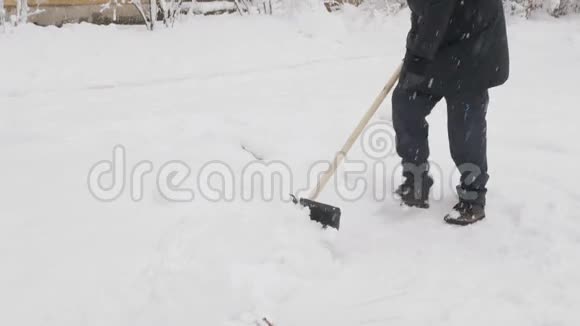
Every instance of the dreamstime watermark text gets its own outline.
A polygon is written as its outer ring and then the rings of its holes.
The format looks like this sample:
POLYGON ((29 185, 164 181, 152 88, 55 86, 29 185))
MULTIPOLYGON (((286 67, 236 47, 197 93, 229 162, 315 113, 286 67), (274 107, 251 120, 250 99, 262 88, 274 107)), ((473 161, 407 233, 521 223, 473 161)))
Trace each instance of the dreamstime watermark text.
MULTIPOLYGON (((309 190, 314 189, 320 177, 329 167, 332 162, 323 160, 314 162, 307 168, 293 169, 283 161, 254 159, 241 166, 238 161, 234 164, 217 160, 210 160, 201 165, 197 162, 193 165, 181 160, 172 160, 155 165, 151 160, 142 160, 129 166, 127 158, 130 153, 124 145, 115 145, 110 158, 95 163, 89 170, 87 178, 88 190, 93 197, 100 201, 111 202, 128 195, 131 200, 137 202, 143 200, 147 189, 153 188, 167 202, 191 202, 197 200, 204 200, 213 202, 252 201, 292 200, 289 194, 307 195, 309 190), (199 166, 194 170, 191 166, 199 166)), ((344 201, 356 201, 365 198, 381 201, 392 195, 400 181, 403 168, 407 171, 415 171, 418 176, 426 168, 421 166, 412 167, 400 165, 395 149, 395 134, 391 124, 380 121, 367 126, 360 139, 360 146, 363 154, 356 159, 354 154, 345 157, 337 172, 325 191, 333 191, 344 201)), ((465 165, 445 175, 442 168, 435 162, 429 162, 429 172, 435 180, 441 180, 431 190, 431 200, 440 200, 449 191, 455 191, 454 180, 458 179, 460 172, 474 180, 480 174, 479 167, 472 165, 465 165)))

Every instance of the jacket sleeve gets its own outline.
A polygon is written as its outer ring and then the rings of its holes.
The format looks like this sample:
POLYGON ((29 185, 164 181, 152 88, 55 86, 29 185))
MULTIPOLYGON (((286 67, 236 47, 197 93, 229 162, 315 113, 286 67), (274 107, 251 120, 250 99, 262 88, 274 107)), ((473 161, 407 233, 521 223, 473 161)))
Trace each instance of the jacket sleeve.
POLYGON ((425 3, 423 12, 416 17, 412 30, 407 39, 407 49, 414 55, 431 60, 433 60, 444 39, 452 13, 458 0, 423 0, 425 3))

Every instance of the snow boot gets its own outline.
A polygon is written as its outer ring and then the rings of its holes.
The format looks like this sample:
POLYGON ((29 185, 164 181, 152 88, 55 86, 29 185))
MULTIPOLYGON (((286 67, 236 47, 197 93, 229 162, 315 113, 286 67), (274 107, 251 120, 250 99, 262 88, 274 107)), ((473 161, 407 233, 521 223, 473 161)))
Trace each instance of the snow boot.
POLYGON ((461 201, 454 206, 452 211, 444 217, 444 221, 449 224, 464 226, 472 224, 477 222, 485 218, 485 213, 484 206, 478 203, 467 202, 465 201, 461 201))
POLYGON ((413 174, 405 174, 405 180, 398 188, 395 193, 401 201, 401 205, 426 209, 429 208, 429 193, 433 183, 433 178, 426 173, 421 175, 419 180, 416 181, 413 174))

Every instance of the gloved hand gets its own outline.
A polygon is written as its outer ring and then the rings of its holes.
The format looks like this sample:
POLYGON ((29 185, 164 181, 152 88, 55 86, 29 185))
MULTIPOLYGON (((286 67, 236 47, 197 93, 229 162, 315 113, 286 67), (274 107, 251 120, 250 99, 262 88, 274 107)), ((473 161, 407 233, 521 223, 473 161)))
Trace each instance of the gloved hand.
POLYGON ((405 71, 413 73, 419 75, 425 75, 426 70, 429 64, 431 63, 430 60, 412 54, 407 51, 405 55, 403 67, 405 71))
POLYGON ((400 82, 400 86, 404 89, 415 89, 426 82, 426 78, 425 73, 429 64, 432 63, 428 59, 416 56, 412 54, 407 51, 404 59, 402 73, 400 82))

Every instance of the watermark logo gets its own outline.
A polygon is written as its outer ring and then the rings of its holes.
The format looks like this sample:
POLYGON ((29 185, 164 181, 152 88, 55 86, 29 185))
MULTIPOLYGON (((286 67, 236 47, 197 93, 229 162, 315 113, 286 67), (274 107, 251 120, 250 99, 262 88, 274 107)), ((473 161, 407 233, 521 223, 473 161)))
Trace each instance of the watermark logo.
MULTIPOLYGON (((99 161, 90 168, 87 177, 88 190, 94 198, 106 202, 114 201, 128 193, 130 199, 137 202, 144 199, 144 189, 153 186, 162 198, 170 202, 189 202, 199 199, 215 202, 230 202, 235 200, 291 201, 290 193, 303 194, 316 187, 318 181, 322 175, 331 166, 331 161, 317 161, 312 163, 304 177, 296 178, 291 167, 281 160, 264 160, 261 155, 246 163, 240 171, 239 164, 234 166, 223 161, 213 160, 203 163, 200 168, 193 170, 187 162, 176 160, 165 162, 157 167, 151 160, 142 160, 129 167, 127 163, 128 150, 122 145, 115 145, 110 159, 99 161), (296 180, 305 181, 300 189, 295 188, 296 180)), ((417 166, 400 165, 396 151, 396 141, 395 132, 391 124, 385 121, 379 121, 369 125, 361 135, 359 144, 363 154, 355 159, 339 152, 336 159, 343 161, 331 183, 336 194, 345 201, 356 201, 367 196, 379 202, 394 195, 394 191, 400 182, 403 169, 419 175, 428 168, 429 172, 435 180, 446 180, 443 169, 435 162, 417 166)), ((449 180, 459 177, 468 185, 476 180, 481 174, 479 167, 472 164, 466 164, 450 175, 449 180)), ((431 200, 442 199, 446 190, 456 191, 452 183, 438 182, 431 190, 431 200)), ((477 197, 477 193, 465 192, 463 198, 477 197)))

